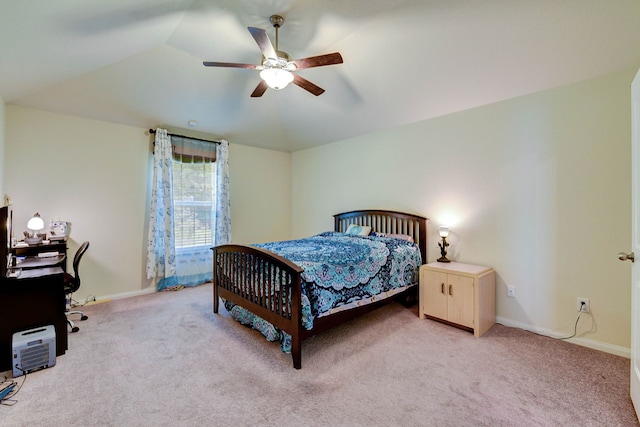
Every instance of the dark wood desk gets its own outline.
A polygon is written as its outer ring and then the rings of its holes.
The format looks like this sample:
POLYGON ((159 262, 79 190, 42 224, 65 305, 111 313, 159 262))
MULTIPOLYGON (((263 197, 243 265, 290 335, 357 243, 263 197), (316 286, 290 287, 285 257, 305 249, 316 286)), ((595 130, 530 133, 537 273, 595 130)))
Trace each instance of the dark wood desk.
POLYGON ((68 347, 67 328, 65 309, 64 274, 62 268, 58 266, 45 268, 22 270, 18 278, 0 278, 0 371, 12 370, 12 338, 14 333, 42 326, 53 325, 56 333, 56 356, 64 355, 68 347))
MULTIPOLYGON (((62 256, 67 257, 67 243, 65 239, 60 241, 51 241, 47 244, 42 243, 34 245, 11 247, 11 254, 15 257, 37 257, 39 253, 52 252, 58 252, 62 256)), ((66 258, 60 265, 65 272, 67 271, 66 258)))

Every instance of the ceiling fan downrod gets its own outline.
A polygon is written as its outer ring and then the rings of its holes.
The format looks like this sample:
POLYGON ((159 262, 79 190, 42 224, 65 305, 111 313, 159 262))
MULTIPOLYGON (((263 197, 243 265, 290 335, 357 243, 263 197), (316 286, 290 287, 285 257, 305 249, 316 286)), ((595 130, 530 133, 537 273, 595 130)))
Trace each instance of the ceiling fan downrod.
POLYGON ((278 15, 273 15, 269 18, 271 23, 275 29, 275 49, 277 54, 280 54, 278 46, 279 46, 278 33, 278 29, 282 26, 284 22, 284 18, 282 16, 278 15))

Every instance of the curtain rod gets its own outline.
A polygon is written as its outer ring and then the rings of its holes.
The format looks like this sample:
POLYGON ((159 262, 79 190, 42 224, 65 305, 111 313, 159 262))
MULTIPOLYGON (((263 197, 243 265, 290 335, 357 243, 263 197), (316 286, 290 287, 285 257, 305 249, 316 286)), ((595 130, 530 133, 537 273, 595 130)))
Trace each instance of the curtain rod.
MULTIPOLYGON (((198 138, 182 135, 170 133, 168 133, 169 136, 173 136, 177 137, 186 138, 194 140, 212 143, 216 144, 220 144, 220 141, 215 141, 198 138)), ((157 130, 149 128, 149 133, 151 134, 155 134, 157 130)))

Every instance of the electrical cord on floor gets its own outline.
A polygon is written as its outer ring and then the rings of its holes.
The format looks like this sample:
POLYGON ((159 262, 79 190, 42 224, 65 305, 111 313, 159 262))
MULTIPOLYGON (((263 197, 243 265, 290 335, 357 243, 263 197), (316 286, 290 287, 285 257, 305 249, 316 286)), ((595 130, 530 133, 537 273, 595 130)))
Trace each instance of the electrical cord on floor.
POLYGON ((4 379, 0 384, 0 402, 1 402, 11 394, 14 390, 17 384, 14 380, 10 380, 6 377, 4 377, 4 379))
POLYGON ((582 313, 584 313, 581 309, 577 311, 579 312, 578 313, 574 323, 574 331, 572 335, 564 337, 559 337, 553 336, 539 332, 528 329, 523 328, 519 328, 519 329, 536 334, 537 335, 546 337, 559 340, 566 340, 575 337, 577 334, 577 327, 582 313))
POLYGON ((581 310, 579 310, 578 315, 575 322, 574 327, 574 332, 572 335, 565 337, 559 337, 556 339, 564 340, 572 338, 576 336, 577 334, 577 326, 582 313, 584 312, 581 310))
POLYGON ((70 308, 84 307, 90 303, 95 302, 96 302, 96 297, 93 295, 89 295, 88 297, 87 295, 85 302, 80 302, 74 299, 71 300, 70 308))
POLYGON ((18 402, 14 399, 23 386, 26 381, 27 373, 19 367, 16 366, 16 368, 22 371, 24 375, 23 381, 17 386, 17 381, 13 380, 7 380, 6 376, 2 384, 7 383, 14 386, 13 390, 1 399, 0 400, 0 405, 11 406, 18 402))

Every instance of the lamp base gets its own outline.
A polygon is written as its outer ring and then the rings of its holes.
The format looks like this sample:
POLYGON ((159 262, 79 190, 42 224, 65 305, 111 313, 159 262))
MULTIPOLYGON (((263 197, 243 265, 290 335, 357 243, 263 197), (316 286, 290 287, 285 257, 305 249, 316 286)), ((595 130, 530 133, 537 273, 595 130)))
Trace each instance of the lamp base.
POLYGON ((437 259, 437 262, 446 263, 452 262, 450 260, 445 257, 447 256, 442 256, 441 258, 437 259))
POLYGON ((41 243, 42 243, 42 237, 25 237, 24 241, 29 245, 37 245, 41 243))

